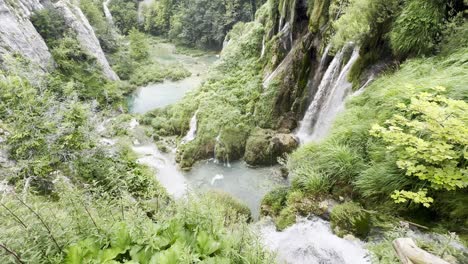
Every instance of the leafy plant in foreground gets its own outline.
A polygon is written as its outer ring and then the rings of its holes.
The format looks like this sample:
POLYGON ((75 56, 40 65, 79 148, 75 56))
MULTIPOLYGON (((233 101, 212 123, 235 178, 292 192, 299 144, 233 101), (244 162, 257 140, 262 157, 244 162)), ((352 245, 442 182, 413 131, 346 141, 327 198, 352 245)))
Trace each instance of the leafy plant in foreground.
MULTIPOLYGON (((468 172, 466 167, 468 158, 466 150, 468 143, 468 120, 466 116, 468 105, 465 101, 449 99, 442 95, 423 92, 412 98, 409 104, 402 103, 398 105, 401 113, 396 114, 390 119, 385 122, 387 126, 374 125, 371 131, 372 135, 383 139, 387 145, 387 149, 397 157, 397 165, 400 169, 405 170, 407 176, 414 176, 428 183, 430 188, 437 190, 444 189, 449 191, 466 188, 468 184, 468 172)), ((411 200, 417 203, 421 203, 428 208, 434 199, 426 197, 427 191, 423 189, 416 193, 407 191, 395 191, 392 197, 398 203, 411 200)), ((435 91, 445 91, 444 87, 438 87, 435 91)))

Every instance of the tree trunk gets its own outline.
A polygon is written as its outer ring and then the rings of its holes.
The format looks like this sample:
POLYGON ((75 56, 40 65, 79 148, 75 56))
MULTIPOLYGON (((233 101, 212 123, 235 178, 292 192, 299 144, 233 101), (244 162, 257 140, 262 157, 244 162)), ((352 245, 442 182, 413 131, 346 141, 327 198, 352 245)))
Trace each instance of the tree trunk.
POLYGON ((423 250, 417 246, 411 238, 398 238, 393 241, 393 246, 400 260, 404 264, 450 264, 444 260, 439 257, 429 253, 423 250))

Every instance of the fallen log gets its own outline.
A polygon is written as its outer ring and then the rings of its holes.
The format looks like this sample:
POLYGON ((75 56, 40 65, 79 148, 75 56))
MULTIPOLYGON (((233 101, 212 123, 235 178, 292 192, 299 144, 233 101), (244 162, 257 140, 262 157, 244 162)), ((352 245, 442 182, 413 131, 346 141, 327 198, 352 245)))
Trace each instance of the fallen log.
POLYGON ((393 241, 393 247, 397 253, 398 257, 403 264, 450 264, 450 263, 437 256, 430 253, 418 247, 411 238, 398 238, 393 241))

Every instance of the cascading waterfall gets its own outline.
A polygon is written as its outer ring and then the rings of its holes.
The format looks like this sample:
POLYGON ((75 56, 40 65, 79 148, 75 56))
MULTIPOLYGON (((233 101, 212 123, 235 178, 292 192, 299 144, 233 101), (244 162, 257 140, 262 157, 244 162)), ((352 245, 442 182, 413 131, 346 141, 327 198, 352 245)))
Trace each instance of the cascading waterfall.
POLYGON ((216 156, 216 144, 217 146, 219 142, 220 144, 220 138, 221 134, 220 135, 219 133, 215 139, 214 155, 213 157, 214 163, 219 163, 219 161, 216 156))
POLYGON ((299 263, 318 264, 327 263, 354 264, 371 263, 368 257, 368 253, 363 247, 363 243, 359 241, 351 241, 340 238, 332 233, 329 223, 317 217, 315 217, 310 220, 303 218, 298 219, 297 223, 281 232, 277 232, 273 222, 260 227, 260 232, 265 246, 271 250, 277 252, 278 263, 299 263))
MULTIPOLYGON (((216 146, 220 144, 221 142, 221 134, 219 133, 215 139, 215 143, 213 159, 214 163, 216 163, 216 164, 220 162, 218 158, 217 160, 216 150, 216 146)), ((229 158, 225 156, 225 157, 221 158, 223 159, 223 165, 230 168, 231 166, 230 161, 229 163, 229 158)))
POLYGON ((103 2, 103 10, 106 18, 111 25, 113 25, 113 18, 111 13, 108 7, 109 3, 110 5, 111 0, 107 0, 103 2))
POLYGON ((266 46, 265 43, 266 39, 265 36, 263 36, 262 45, 261 55, 260 58, 263 58, 265 53, 266 46))
POLYGON ((269 85, 273 79, 275 79, 278 75, 280 73, 288 66, 293 56, 293 50, 292 48, 283 60, 276 68, 276 69, 265 78, 263 82, 263 88, 266 89, 269 85))
POLYGON ((351 90, 352 84, 347 81, 347 76, 352 66, 359 56, 359 47, 354 48, 353 52, 349 60, 344 67, 340 70, 345 52, 348 47, 345 47, 336 55, 330 64, 325 73, 317 90, 317 92, 307 110, 296 134, 302 144, 311 141, 318 141, 324 138, 327 134, 331 126, 334 119, 337 115, 344 107, 344 100, 351 90))
POLYGON ((194 140, 196 136, 197 128, 197 119, 198 109, 193 116, 190 121, 189 128, 189 130, 186 135, 183 139, 182 141, 183 143, 187 143, 194 140))

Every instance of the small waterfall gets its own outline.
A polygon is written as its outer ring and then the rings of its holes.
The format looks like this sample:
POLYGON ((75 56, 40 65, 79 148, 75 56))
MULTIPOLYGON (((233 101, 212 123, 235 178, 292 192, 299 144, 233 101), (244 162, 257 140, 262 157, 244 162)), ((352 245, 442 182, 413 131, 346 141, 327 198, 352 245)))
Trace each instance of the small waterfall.
POLYGON ((261 227, 260 231, 263 242, 266 247, 278 254, 277 259, 279 263, 298 263, 319 264, 326 263, 355 264, 370 263, 367 250, 364 249, 362 241, 351 241, 340 238, 332 233, 329 223, 316 217, 310 220, 303 218, 298 219, 297 223, 281 232, 276 231, 274 224, 271 223, 261 227))
POLYGON ((265 43, 266 39, 265 36, 263 36, 262 45, 261 55, 260 58, 263 58, 265 53, 266 46, 265 43))
POLYGON ((198 109, 193 116, 190 121, 189 128, 189 130, 186 135, 183 139, 182 141, 183 143, 187 143, 194 140, 196 136, 197 128, 197 119, 198 109))
MULTIPOLYGON (((283 25, 283 23, 285 19, 282 14, 280 14, 280 18, 279 23, 278 31, 281 31, 281 29, 283 25)), ((286 16, 286 7, 287 1, 283 1, 283 4, 282 9, 286 16)))
POLYGON ((111 13, 108 7, 111 1, 112 0, 107 0, 103 2, 103 8, 105 16, 109 24, 111 25, 115 24, 113 22, 113 18, 111 13))
POLYGON ((375 79, 375 75, 373 73, 366 82, 356 91, 352 94, 352 97, 361 95, 364 91, 365 88, 375 79))
MULTIPOLYGON (((221 134, 219 133, 215 139, 214 155, 213 158, 214 163, 218 164, 220 161, 217 157, 216 147, 220 144, 221 144, 221 134)), ((231 166, 230 162, 229 161, 229 157, 225 155, 222 157, 223 165, 230 168, 231 166)))
POLYGON ((220 138, 221 134, 219 133, 215 139, 214 155, 213 157, 214 159, 214 163, 219 163, 219 161, 216 156, 216 147, 218 144, 219 142, 220 144, 220 138))
POLYGON ((293 56, 293 50, 292 48, 283 60, 276 68, 276 69, 265 78, 263 82, 263 88, 266 89, 269 85, 273 79, 277 77, 279 73, 281 73, 289 64, 293 56))
POLYGON ((359 48, 355 47, 351 56, 351 57, 345 66, 340 70, 340 68, 343 62, 343 57, 347 48, 346 46, 335 56, 326 71, 321 81, 313 100, 307 110, 296 134, 302 144, 311 141, 317 141, 323 139, 329 131, 334 119, 337 115, 344 107, 344 101, 346 97, 350 92, 352 85, 347 80, 347 76, 352 66, 359 56, 359 48))

